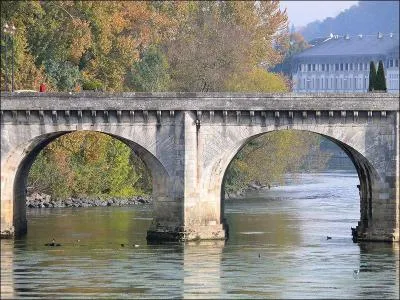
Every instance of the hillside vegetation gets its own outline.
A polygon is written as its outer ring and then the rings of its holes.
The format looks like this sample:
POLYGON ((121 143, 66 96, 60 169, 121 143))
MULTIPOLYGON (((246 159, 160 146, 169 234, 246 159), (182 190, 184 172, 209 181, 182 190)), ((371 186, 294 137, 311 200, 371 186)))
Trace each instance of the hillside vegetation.
POLYGON ((344 35, 347 33, 352 35, 363 34, 376 34, 379 32, 387 33, 394 32, 399 32, 399 1, 359 1, 358 4, 351 7, 342 12, 334 18, 330 17, 325 19, 322 21, 314 21, 298 31, 309 41, 316 38, 324 37, 328 37, 330 33, 344 35))
MULTIPOLYGON (((287 52, 289 43, 286 13, 279 10, 279 1, 217 2, 103 1, 1 1, 1 25, 13 23, 17 29, 14 40, 15 58, 15 89, 37 89, 41 83, 46 83, 48 91, 77 91, 86 90, 151 92, 174 91, 214 92, 232 91, 261 92, 288 92, 287 80, 283 76, 266 71, 281 61, 287 52)), ((61 137, 43 150, 32 167, 28 184, 31 190, 42 190, 57 197, 99 195, 103 197, 112 196, 126 197, 140 193, 149 193, 151 189, 151 177, 144 165, 127 146, 105 135, 83 132, 75 132, 61 137)), ((287 157, 287 165, 292 161, 284 146, 305 140, 299 134, 275 138, 276 151, 281 163, 287 157)), ((247 170, 256 177, 261 173, 256 170, 259 165, 237 158, 232 166, 251 163, 247 170)), ((5 90, 5 54, 2 50, 1 71, 1 89, 5 90)), ((11 48, 11 40, 3 38, 1 43, 11 48)), ((270 181, 273 177, 272 166, 266 165, 262 168, 271 169, 270 181)), ((305 154, 308 147, 298 147, 303 150, 305 154)), ((248 151, 251 158, 253 151, 248 151)))

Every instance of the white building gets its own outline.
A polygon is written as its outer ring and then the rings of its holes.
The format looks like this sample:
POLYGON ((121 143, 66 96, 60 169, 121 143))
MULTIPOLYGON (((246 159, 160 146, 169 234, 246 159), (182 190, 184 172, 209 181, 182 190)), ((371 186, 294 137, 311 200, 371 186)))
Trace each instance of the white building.
POLYGON ((375 61, 377 70, 379 60, 384 61, 384 70, 388 92, 399 92, 399 38, 398 34, 383 34, 379 33, 376 35, 363 35, 351 36, 347 35, 343 36, 333 35, 321 43, 302 52, 294 56, 292 62, 292 69, 293 91, 296 92, 364 92, 368 90, 369 78, 369 66, 371 61, 375 61))

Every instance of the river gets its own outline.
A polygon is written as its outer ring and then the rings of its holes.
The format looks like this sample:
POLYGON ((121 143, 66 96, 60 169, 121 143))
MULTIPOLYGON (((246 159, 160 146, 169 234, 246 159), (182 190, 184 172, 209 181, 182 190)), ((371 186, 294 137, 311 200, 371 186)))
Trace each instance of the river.
POLYGON ((127 207, 28 209, 28 233, 25 237, 12 240, 1 240, 1 298, 119 298, 238 298, 340 298, 345 299, 364 298, 399 298, 399 246, 386 243, 352 243, 350 227, 355 227, 359 218, 358 179, 355 173, 336 172, 332 173, 302 174, 293 179, 288 178, 288 185, 254 192, 243 199, 226 201, 225 212, 230 228, 230 237, 227 242, 215 241, 181 244, 147 245, 145 237, 152 215, 151 206, 127 207), (54 237, 61 247, 44 247, 54 237))

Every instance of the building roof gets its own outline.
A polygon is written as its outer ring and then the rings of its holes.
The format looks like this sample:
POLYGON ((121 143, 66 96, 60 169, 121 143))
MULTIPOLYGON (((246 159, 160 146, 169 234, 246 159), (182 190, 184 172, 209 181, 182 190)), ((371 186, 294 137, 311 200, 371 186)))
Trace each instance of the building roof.
POLYGON ((332 35, 328 38, 325 41, 298 54, 293 57, 299 59, 323 56, 359 56, 366 55, 371 56, 386 55, 390 53, 399 53, 399 34, 379 34, 381 38, 378 38, 378 34, 375 35, 339 36, 332 35))

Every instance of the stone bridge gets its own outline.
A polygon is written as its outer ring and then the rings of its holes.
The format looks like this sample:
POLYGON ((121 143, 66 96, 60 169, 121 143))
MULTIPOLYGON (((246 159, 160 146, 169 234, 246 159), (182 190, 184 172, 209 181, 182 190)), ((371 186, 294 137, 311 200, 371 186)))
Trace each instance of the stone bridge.
POLYGON ((273 131, 290 129, 312 132, 320 135, 339 145, 353 162, 360 180, 360 219, 357 229, 358 240, 399 241, 399 96, 382 93, 358 94, 301 94, 173 93, 43 93, 19 94, 1 93, 1 237, 8 237, 24 234, 27 229, 25 202, 27 177, 30 167, 36 156, 47 144, 64 134, 80 130, 98 131, 107 134, 129 145, 142 159, 151 171, 153 179, 154 219, 148 234, 148 239, 186 240, 201 239, 224 239, 227 232, 223 214, 223 188, 225 172, 236 153, 248 142, 259 135, 273 131))

